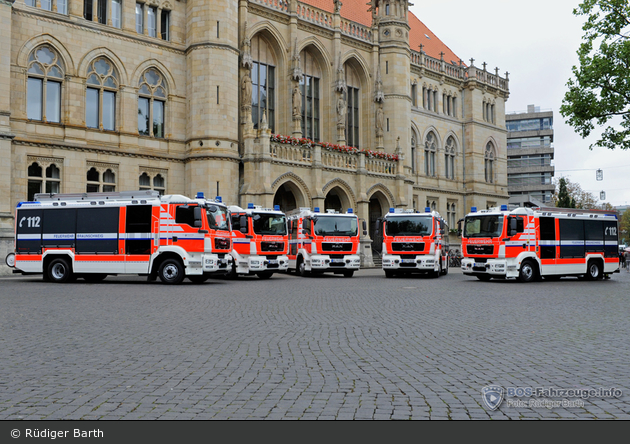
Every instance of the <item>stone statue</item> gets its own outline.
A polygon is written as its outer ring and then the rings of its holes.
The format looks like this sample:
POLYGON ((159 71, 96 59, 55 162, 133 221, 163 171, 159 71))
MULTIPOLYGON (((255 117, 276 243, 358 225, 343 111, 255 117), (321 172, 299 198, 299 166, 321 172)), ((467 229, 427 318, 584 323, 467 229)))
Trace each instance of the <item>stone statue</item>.
POLYGON ((292 97, 292 101, 293 117, 300 117, 301 115, 302 101, 301 92, 298 84, 296 83, 295 87, 293 88, 292 97))
POLYGON ((252 83, 251 79, 249 75, 249 71, 246 71, 241 81, 242 105, 247 106, 251 106, 252 94, 252 83))
POLYGON ((337 118, 338 116, 337 123, 339 125, 345 125, 346 104, 342 94, 340 94, 338 99, 336 108, 337 112, 337 118))
POLYGON ((377 135, 382 135, 383 132, 384 114, 382 107, 378 106, 376 113, 376 131, 377 135))

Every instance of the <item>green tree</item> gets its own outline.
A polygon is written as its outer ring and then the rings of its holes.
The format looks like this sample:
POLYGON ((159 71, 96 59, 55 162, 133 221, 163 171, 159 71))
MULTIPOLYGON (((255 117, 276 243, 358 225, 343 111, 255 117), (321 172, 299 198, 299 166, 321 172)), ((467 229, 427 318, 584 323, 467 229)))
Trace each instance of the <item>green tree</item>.
POLYGON ((568 90, 565 94, 560 112, 571 126, 584 138, 590 135, 596 126, 601 127, 608 123, 598 140, 589 146, 590 150, 595 146, 613 149, 618 147, 622 149, 630 149, 630 2, 626 0, 584 0, 572 13, 577 16, 586 16, 586 20, 582 28, 585 33, 578 51, 579 65, 572 68, 574 77, 567 82, 568 90))
POLYGON ((630 243, 630 210, 627 209, 624 213, 621 214, 619 221, 619 238, 620 242, 625 242, 625 244, 630 243))
POLYGON ((574 203, 569 195, 567 188, 567 182, 565 178, 561 177, 558 181, 557 189, 558 187, 557 195, 556 206, 562 208, 575 208, 574 203))

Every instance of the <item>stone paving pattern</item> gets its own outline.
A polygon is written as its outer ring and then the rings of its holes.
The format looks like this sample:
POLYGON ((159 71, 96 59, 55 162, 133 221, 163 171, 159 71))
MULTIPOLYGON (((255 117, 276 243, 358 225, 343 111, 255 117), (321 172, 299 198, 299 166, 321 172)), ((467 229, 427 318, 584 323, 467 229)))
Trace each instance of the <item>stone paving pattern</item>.
POLYGON ((167 286, 135 276, 108 277, 103 283, 46 284, 37 276, 0 278, 0 420, 119 420, 381 420, 630 419, 629 377, 630 273, 623 271, 606 281, 590 282, 569 278, 560 281, 523 284, 512 281, 480 282, 455 270, 438 279, 419 277, 386 279, 381 269, 364 269, 350 279, 335 275, 307 278, 278 273, 266 281, 250 276, 232 282, 214 278, 200 285, 167 286), (514 408, 504 403, 493 412, 482 403, 481 388, 491 383, 505 387, 618 388, 624 392, 620 398, 587 399, 583 408, 514 408))

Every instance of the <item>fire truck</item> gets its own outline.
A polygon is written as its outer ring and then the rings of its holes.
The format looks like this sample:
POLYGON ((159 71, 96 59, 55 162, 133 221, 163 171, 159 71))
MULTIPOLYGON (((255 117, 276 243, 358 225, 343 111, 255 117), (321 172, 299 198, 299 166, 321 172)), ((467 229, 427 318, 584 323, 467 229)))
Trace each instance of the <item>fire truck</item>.
POLYGON ((475 206, 463 220, 463 232, 458 228, 462 235, 462 248, 464 257, 461 266, 463 273, 485 281, 495 278, 515 278, 523 282, 534 281, 541 277, 551 280, 566 276, 576 276, 582 279, 597 280, 619 271, 618 242, 618 216, 609 211, 556 208, 517 208, 509 210, 507 204, 500 207, 478 211, 475 206))
POLYGON ((262 279, 270 278, 274 272, 287 271, 289 263, 288 254, 288 236, 286 216, 277 205, 272 209, 254 205, 250 203, 246 209, 236 206, 229 206, 232 228, 232 249, 233 265, 226 276, 231 279, 239 275, 250 275, 255 274, 262 279))
POLYGON ((15 222, 15 250, 6 257, 7 264, 14 268, 13 273, 32 274, 43 274, 45 280, 61 283, 81 278, 91 282, 101 281, 108 275, 130 274, 147 275, 149 282, 158 278, 165 284, 180 284, 185 277, 195 283, 203 282, 212 275, 225 273, 231 265, 231 237, 228 210, 219 197, 207 200, 201 192, 193 199, 180 195, 160 195, 156 190, 121 192, 62 194, 36 194, 34 202, 22 202, 17 205, 15 222))
MULTIPOLYGON (((294 270, 301 276, 305 276, 327 272, 342 274, 346 277, 352 277, 355 271, 360 268, 359 244, 360 239, 358 218, 351 208, 344 214, 331 209, 322 214, 317 206, 312 212, 310 208, 303 208, 287 213, 289 224, 289 271, 294 270)), ((366 234, 365 227, 365 221, 363 221, 363 233, 366 234)))
POLYGON ((448 274, 448 258, 449 244, 447 223, 438 212, 426 206, 424 214, 412 209, 398 209, 390 208, 389 212, 381 219, 377 220, 376 238, 382 233, 383 242, 382 247, 382 266, 386 277, 390 278, 399 275, 414 273, 420 273, 427 274, 432 277, 437 277, 448 274))

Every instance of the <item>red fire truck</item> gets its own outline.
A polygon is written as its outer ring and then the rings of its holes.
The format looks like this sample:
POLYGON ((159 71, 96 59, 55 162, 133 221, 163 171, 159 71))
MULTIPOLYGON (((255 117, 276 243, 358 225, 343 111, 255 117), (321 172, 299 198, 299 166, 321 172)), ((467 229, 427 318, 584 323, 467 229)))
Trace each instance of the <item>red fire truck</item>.
POLYGON ((382 219, 378 219, 376 237, 382 232, 383 241, 382 252, 382 266, 386 277, 390 278, 399 275, 414 273, 424 273, 434 277, 448 274, 448 258, 449 244, 447 223, 438 212, 426 207, 424 213, 420 213, 413 209, 406 210, 390 208, 389 212, 382 219))
POLYGON ((93 282, 100 281, 108 275, 129 274, 147 275, 149 280, 159 279, 166 284, 179 284, 185 277, 194 282, 202 282, 212 275, 225 273, 231 265, 231 234, 227 207, 218 199, 208 200, 200 193, 193 199, 180 195, 160 196, 156 190, 122 192, 66 194, 36 194, 34 202, 21 202, 16 206, 15 251, 7 256, 6 263, 14 268, 14 273, 31 274, 43 274, 44 279, 61 283, 80 277, 93 282))
POLYGON ((288 270, 289 260, 287 255, 288 249, 288 236, 286 215, 282 212, 277 205, 272 209, 254 205, 250 203, 246 209, 236 206, 228 206, 232 224, 232 250, 233 264, 227 278, 233 278, 239 275, 248 275, 255 274, 262 279, 270 278, 274 272, 284 271, 288 270))
POLYGON ((497 208, 478 211, 475 206, 463 220, 462 247, 464 256, 461 266, 464 273, 485 281, 495 278, 516 278, 523 282, 533 281, 540 277, 547 279, 557 279, 563 276, 576 276, 590 280, 596 280, 619 271, 618 242, 618 216, 609 211, 556 208, 517 208, 509 210, 507 204, 497 208))
MULTIPOLYGON (((322 214, 317 206, 312 212, 309 208, 301 208, 288 213, 289 227, 289 271, 294 270, 301 276, 331 272, 337 274, 342 274, 346 277, 352 277, 355 271, 360 268, 359 244, 360 239, 358 218, 351 208, 344 214, 331 209, 322 214)), ((364 234, 366 234, 364 222, 364 234)))

